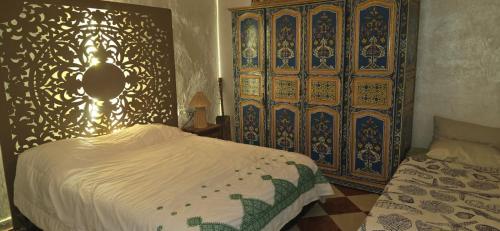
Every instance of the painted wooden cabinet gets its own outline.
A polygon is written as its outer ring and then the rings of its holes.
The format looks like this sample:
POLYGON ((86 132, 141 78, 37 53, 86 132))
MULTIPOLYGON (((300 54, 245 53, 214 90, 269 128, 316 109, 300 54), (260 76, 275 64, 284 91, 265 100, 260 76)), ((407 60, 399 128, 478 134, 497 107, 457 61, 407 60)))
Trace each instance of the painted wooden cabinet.
POLYGON ((371 191, 381 191, 411 146, 414 86, 415 82, 419 0, 338 0, 334 1, 295 1, 291 4, 274 4, 232 9, 233 18, 235 106, 236 138, 239 142, 306 154, 316 161, 323 172, 332 182, 371 191))

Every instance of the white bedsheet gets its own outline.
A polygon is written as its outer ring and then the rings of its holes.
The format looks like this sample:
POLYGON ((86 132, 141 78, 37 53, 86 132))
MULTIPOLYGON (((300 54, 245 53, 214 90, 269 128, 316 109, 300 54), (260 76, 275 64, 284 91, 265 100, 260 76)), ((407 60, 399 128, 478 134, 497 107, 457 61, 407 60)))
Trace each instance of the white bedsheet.
POLYGON ((178 129, 161 125, 138 125, 110 135, 92 138, 80 138, 53 142, 33 148, 20 155, 18 162, 14 188, 14 202, 21 212, 40 228, 53 231, 124 230, 152 230, 156 231, 201 230, 224 226, 229 230, 239 230, 256 228, 266 230, 277 230, 298 214, 303 206, 321 197, 333 194, 330 185, 319 177, 318 169, 311 159, 303 155, 197 136, 182 132, 178 129), (315 181, 309 178, 299 183, 299 175, 309 176, 314 172, 316 181, 307 187, 307 181, 315 181), (292 194, 285 196, 293 200, 283 200, 283 192, 292 194), (275 202, 276 198, 283 201, 275 202))

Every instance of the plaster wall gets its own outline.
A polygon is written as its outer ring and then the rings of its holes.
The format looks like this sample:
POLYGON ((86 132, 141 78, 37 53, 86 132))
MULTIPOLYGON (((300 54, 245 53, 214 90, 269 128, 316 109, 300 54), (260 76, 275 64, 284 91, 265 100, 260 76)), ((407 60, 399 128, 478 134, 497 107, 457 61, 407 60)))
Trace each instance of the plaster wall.
POLYGON ((427 147, 432 140, 433 132, 433 116, 438 115, 449 118, 491 126, 500 127, 500 28, 497 24, 500 20, 500 0, 483 0, 479 1, 461 0, 422 0, 421 5, 416 91, 414 118, 413 146, 422 147, 427 147))
MULTIPOLYGON (((232 19, 231 12, 227 9, 236 7, 251 6, 251 0, 218 0, 219 12, 220 43, 221 63, 221 75, 223 79, 224 86, 223 88, 225 115, 231 115, 231 122, 234 124, 239 122, 234 120, 234 115, 235 109, 234 102, 235 104, 234 96, 233 63, 233 55, 232 32, 232 19)), ((235 136, 234 126, 231 126, 233 141, 235 136)))
POLYGON ((172 12, 172 16, 176 77, 179 118, 179 125, 182 126, 187 122, 188 116, 185 110, 189 110, 188 105, 191 99, 197 91, 203 91, 212 104, 207 111, 209 122, 215 123, 215 116, 219 114, 220 108, 217 78, 218 78, 217 67, 217 54, 216 9, 216 0, 107 0, 114 2, 119 2, 157 7, 169 8, 172 12))

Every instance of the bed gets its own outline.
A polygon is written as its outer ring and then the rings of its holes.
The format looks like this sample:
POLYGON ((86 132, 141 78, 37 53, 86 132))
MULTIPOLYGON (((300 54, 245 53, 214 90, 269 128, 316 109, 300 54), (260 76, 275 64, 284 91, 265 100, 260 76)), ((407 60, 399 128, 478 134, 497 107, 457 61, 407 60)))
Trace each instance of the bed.
POLYGON ((500 230, 500 152, 498 148, 500 143, 500 129, 480 127, 470 124, 437 117, 436 124, 435 139, 427 154, 407 158, 400 166, 381 196, 376 202, 360 229, 361 231, 370 230, 468 230, 489 231, 500 230))
POLYGON ((195 136, 179 130, 171 11, 166 9, 93 0, 77 1, 51 0, 26 0, 22 1, 7 1, 0 9, 0 107, 0 137, 7 189, 15 230, 29 230, 39 228, 52 231, 123 230, 278 230, 299 213, 303 206, 333 193, 331 188, 312 161, 303 155, 195 136))
POLYGON ((14 190, 14 202, 21 212, 42 229, 56 231, 85 230, 266 230, 279 230, 300 212, 303 206, 333 193, 331 187, 311 159, 303 155, 202 137, 182 132, 177 128, 161 125, 136 125, 113 134, 92 138, 80 138, 53 142, 28 150, 19 157, 14 190))

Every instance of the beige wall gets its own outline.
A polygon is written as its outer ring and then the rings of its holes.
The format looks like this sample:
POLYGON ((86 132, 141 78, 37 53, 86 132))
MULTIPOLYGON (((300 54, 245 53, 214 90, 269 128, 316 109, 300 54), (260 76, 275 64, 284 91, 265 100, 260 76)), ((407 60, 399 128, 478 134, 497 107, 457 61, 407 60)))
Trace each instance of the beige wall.
MULTIPOLYGON (((248 6, 251 4, 251 0, 219 0, 219 20, 220 36, 221 64, 221 76, 223 77, 224 87, 223 89, 225 114, 230 115, 234 115, 234 93, 233 70, 233 56, 232 33, 232 21, 231 12, 227 9, 230 8, 248 6)), ((231 133, 234 140, 234 126, 232 126, 232 131, 231 133)), ((234 117, 232 117, 232 123, 237 123, 234 121, 234 117)))
POLYGON ((487 125, 500 127, 500 28, 497 24, 500 20, 500 0, 483 0, 479 1, 461 0, 423 0, 421 4, 419 41, 417 73, 413 146, 426 147, 432 141, 433 127, 432 116, 437 115, 487 125))
POLYGON ((120 2, 158 7, 168 8, 172 10, 176 72, 178 104, 180 116, 179 119, 179 125, 183 125, 187 118, 184 112, 188 107, 189 102, 194 94, 198 91, 203 91, 211 102, 211 106, 208 111, 209 122, 215 122, 215 116, 219 114, 220 103, 218 99, 217 70, 217 53, 216 12, 216 0, 107 0, 109 1, 120 2))

